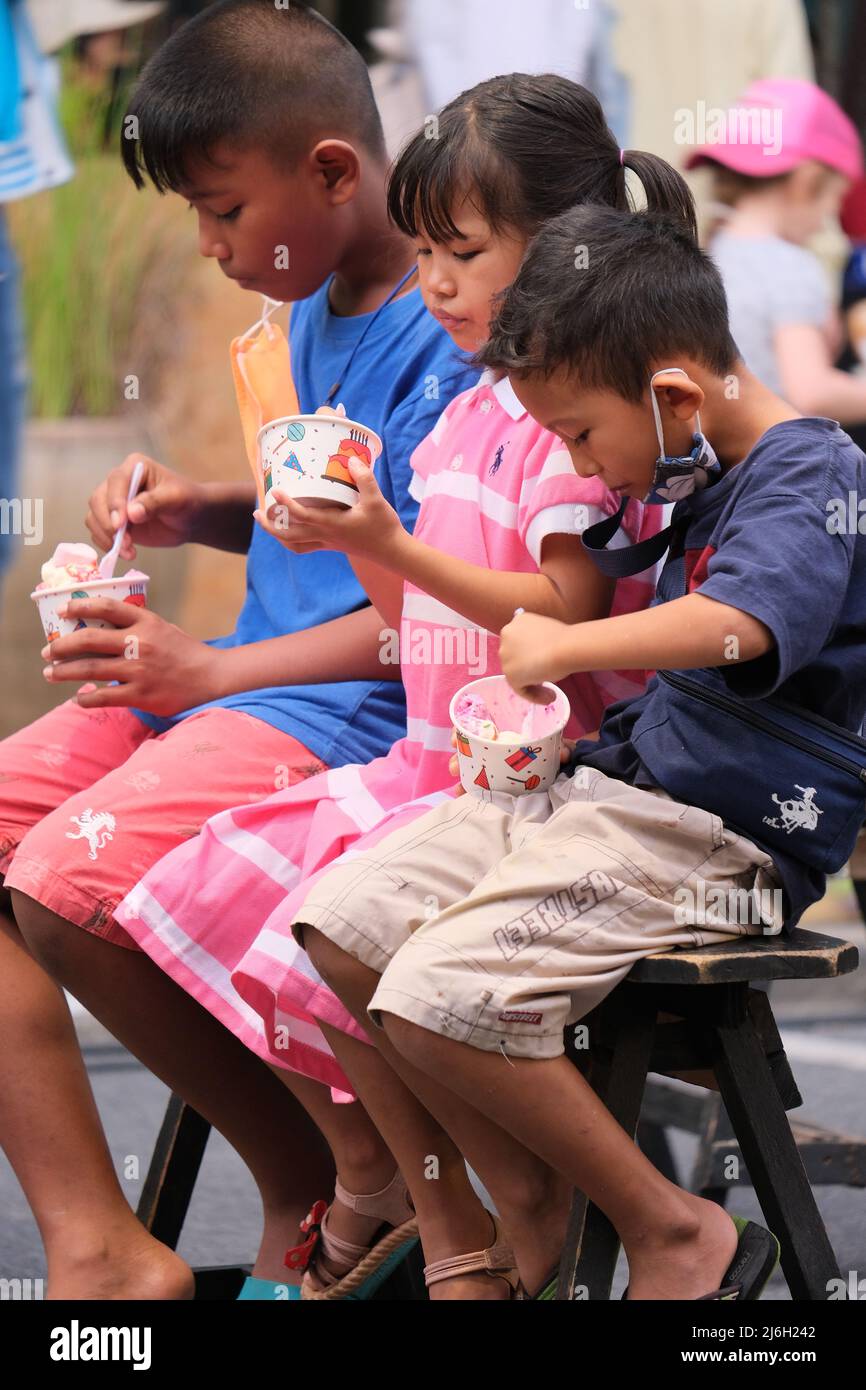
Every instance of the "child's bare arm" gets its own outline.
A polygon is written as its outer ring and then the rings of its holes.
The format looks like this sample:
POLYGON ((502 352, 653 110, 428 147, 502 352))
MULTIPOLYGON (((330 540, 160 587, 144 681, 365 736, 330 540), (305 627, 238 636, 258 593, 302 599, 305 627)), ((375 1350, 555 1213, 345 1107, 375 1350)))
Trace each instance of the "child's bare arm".
POLYGON ((288 548, 298 553, 321 548, 344 550, 355 565, 362 560, 412 583, 480 627, 497 633, 519 607, 567 622, 581 622, 608 614, 613 593, 613 582, 602 576, 573 534, 551 535, 543 543, 540 572, 499 572, 455 558, 411 536, 379 490, 371 471, 353 462, 350 466, 361 496, 358 505, 344 513, 312 511, 274 492, 285 513, 271 522, 256 512, 258 520, 288 548))
POLYGON ((616 669, 684 669, 718 666, 752 660, 773 649, 775 641, 767 626, 742 610, 695 593, 637 612, 575 625, 559 623, 527 613, 514 618, 502 631, 500 653, 503 671, 513 687, 530 698, 541 697, 537 687, 545 681, 556 681, 572 673, 616 669))
POLYGON ((540 573, 498 572, 450 556, 405 534, 396 545, 393 563, 407 580, 481 627, 496 633, 511 619, 517 607, 566 623, 583 623, 591 619, 601 619, 609 612, 615 584, 601 574, 575 535, 557 534, 546 537, 542 547, 540 573))
POLYGON ((794 324, 779 328, 775 335, 775 349, 785 398, 806 415, 827 416, 844 424, 860 424, 866 417, 866 380, 836 368, 825 336, 819 328, 808 324, 794 324))
POLYGON ((350 556, 350 561, 356 576, 370 599, 371 603, 381 616, 384 625, 399 633, 401 620, 403 593, 403 581, 400 576, 386 569, 374 561, 358 556, 350 556))

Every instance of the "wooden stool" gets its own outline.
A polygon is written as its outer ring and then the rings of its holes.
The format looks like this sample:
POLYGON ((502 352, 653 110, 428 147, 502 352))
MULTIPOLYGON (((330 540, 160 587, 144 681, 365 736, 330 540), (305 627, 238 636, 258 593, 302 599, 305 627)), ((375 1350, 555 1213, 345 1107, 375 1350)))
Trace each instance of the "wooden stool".
MULTIPOLYGON (((794 1300, 826 1300, 828 1281, 840 1275, 786 1112, 802 1104, 765 991, 749 987, 749 981, 836 977, 855 970, 859 957, 854 945, 798 928, 785 936, 749 938, 702 948, 675 950, 641 960, 623 982, 581 1023, 587 1025, 590 1047, 575 1052, 569 1035, 569 1054, 625 1131, 635 1135, 649 1071, 668 1075, 708 1070, 713 1073, 767 1224, 780 1240, 782 1267, 794 1300), (659 1014, 673 1016, 673 1021, 659 1022, 659 1014)), ((561 1266, 557 1297, 609 1298, 619 1247, 618 1236, 602 1212, 576 1191, 561 1266)))
MULTIPOLYGON (((147 1230, 172 1249, 176 1248, 191 1199, 211 1128, 210 1124, 178 1095, 171 1094, 144 1183, 136 1214, 147 1230)), ((418 1246, 401 1264, 374 1295, 372 1301, 413 1301, 427 1299, 423 1276, 423 1256, 418 1246)), ((235 1300, 246 1275, 251 1274, 251 1267, 238 1265, 195 1268, 195 1300, 235 1300)))

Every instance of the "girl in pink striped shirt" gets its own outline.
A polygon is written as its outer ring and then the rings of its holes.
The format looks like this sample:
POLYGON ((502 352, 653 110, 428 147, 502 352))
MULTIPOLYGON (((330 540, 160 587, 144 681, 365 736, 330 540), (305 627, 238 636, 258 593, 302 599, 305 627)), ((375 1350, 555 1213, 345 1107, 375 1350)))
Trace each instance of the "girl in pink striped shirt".
MULTIPOLYGON (((219 814, 154 867, 117 908, 116 917, 140 948, 291 1084, 297 1072, 351 1098, 351 1088, 318 1026, 317 1019, 367 1041, 364 1032, 321 979, 290 930, 310 886, 340 855, 358 853, 455 792, 450 771, 450 698, 463 683, 499 672, 498 633, 518 607, 573 623, 644 608, 653 594, 653 572, 614 585, 600 574, 578 540, 586 527, 617 511, 621 499, 596 480, 577 477, 561 438, 542 429, 522 408, 507 380, 484 373, 476 387, 453 400, 413 456, 413 494, 421 504, 414 535, 407 533, 367 468, 351 466, 361 494, 358 506, 342 514, 309 511, 284 498, 289 529, 257 519, 291 549, 343 549, 383 619, 381 660, 399 661, 407 697, 407 733, 383 759, 331 769, 262 801, 219 814)), ((396 162, 389 189, 389 209, 398 226, 417 241, 422 296, 461 350, 474 351, 485 341, 496 297, 515 275, 529 238, 545 218, 581 200, 626 206, 624 161, 594 96, 564 78, 512 76, 487 81, 444 108, 434 140, 418 134, 396 162)), ((573 708, 567 734, 577 736, 597 728, 605 705, 641 689, 645 672, 622 671, 576 676, 563 683, 573 708)), ((674 171, 655 156, 631 153, 627 163, 641 179, 649 206, 693 220, 689 192, 674 171)), ((327 1218, 313 1281, 336 1297, 359 1257, 327 1243, 327 1218)), ((632 500, 624 518, 629 543, 658 529, 657 511, 632 500)))

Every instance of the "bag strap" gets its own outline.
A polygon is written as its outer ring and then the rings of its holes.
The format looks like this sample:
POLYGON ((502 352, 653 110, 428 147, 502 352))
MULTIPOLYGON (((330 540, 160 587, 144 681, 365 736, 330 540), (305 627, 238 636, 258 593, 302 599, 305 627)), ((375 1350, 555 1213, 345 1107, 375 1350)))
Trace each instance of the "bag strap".
POLYGON ((634 544, 611 549, 606 548, 622 525, 628 499, 624 497, 616 514, 586 529, 582 534, 582 541, 598 569, 605 575, 616 579, 628 577, 646 570, 658 562, 669 548, 676 528, 672 523, 656 535, 634 544))

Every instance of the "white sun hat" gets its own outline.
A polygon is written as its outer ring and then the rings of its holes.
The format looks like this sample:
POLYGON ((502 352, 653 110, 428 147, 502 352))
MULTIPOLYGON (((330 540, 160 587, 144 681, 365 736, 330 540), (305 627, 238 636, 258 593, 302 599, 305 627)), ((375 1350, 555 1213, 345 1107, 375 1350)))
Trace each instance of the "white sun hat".
POLYGON ((154 18, 164 9, 164 0, 28 0, 27 8, 40 49, 46 53, 54 52, 70 39, 82 34, 121 30, 154 18))

